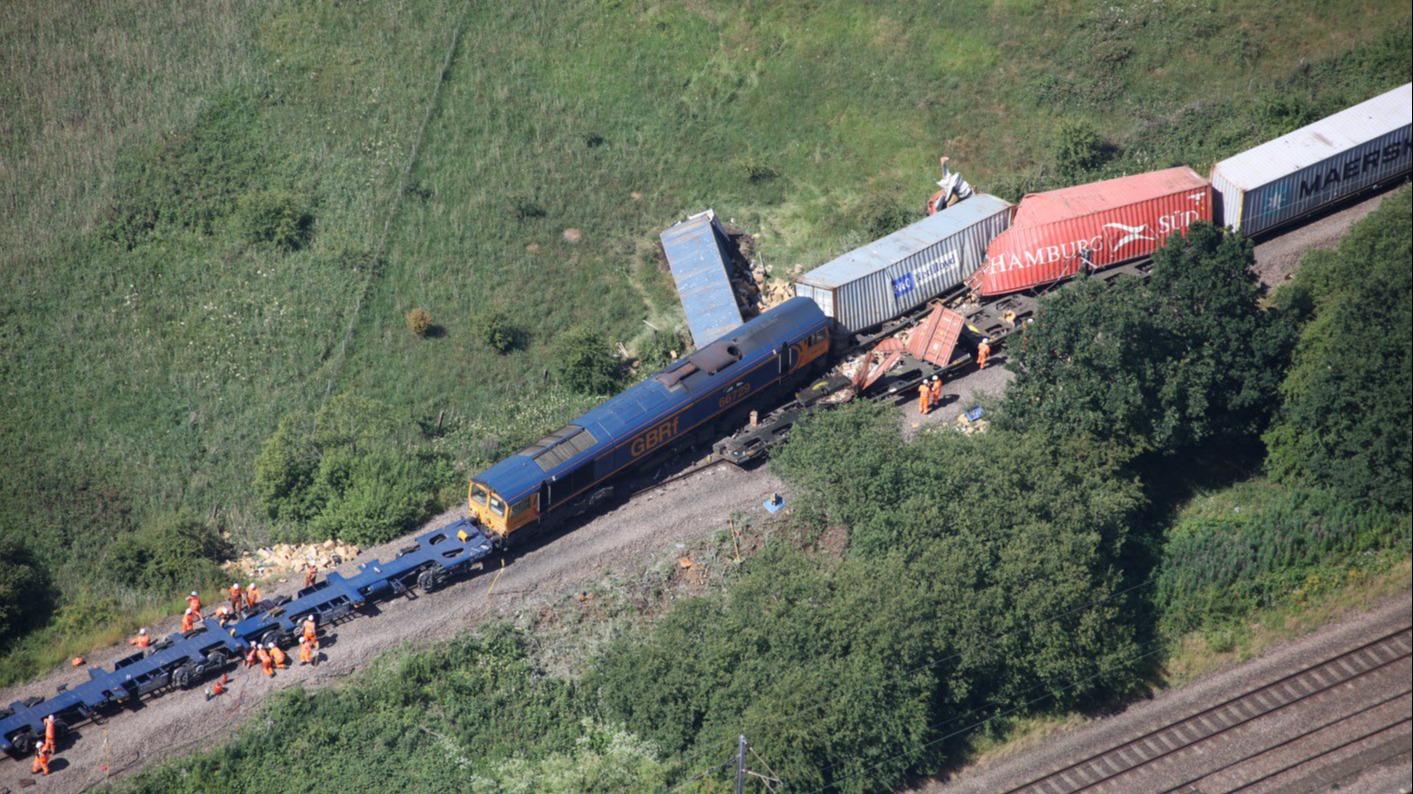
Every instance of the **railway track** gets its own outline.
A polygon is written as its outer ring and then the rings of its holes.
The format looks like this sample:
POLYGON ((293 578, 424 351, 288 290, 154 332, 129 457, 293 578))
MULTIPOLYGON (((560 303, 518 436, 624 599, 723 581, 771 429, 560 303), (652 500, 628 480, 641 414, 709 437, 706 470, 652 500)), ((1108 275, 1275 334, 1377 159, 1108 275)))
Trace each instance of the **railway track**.
POLYGON ((1079 792, 1162 791, 1171 794, 1213 794, 1217 792, 1252 792, 1280 788, 1321 761, 1356 754, 1359 746, 1406 730, 1413 712, 1413 690, 1407 686, 1413 645, 1413 627, 1406 626, 1340 654, 1302 668, 1283 677, 1012 788, 1006 794, 1075 794, 1079 792), (1393 681, 1375 696, 1348 702, 1361 684, 1373 683, 1375 679, 1393 681), (1278 739, 1252 737, 1254 727, 1280 720, 1285 731, 1278 739))

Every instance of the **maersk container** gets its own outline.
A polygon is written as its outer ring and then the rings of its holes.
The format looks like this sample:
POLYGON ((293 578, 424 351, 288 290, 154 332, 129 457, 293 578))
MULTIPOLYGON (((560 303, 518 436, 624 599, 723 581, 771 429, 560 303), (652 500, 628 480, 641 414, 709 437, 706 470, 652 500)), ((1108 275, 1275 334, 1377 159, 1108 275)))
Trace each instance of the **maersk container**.
POLYGON ((985 264, 970 275, 966 283, 982 297, 1048 286, 1073 276, 1085 269, 1100 269, 1149 256, 1174 232, 1184 231, 1194 222, 1212 220, 1212 193, 1210 184, 1190 168, 1180 167, 1024 196, 1009 230, 997 236, 988 247, 985 264))
POLYGON ((846 254, 796 278, 794 286, 796 295, 810 298, 843 329, 856 333, 894 318, 963 283, 967 275, 981 264, 989 241, 1009 227, 1013 204, 989 194, 979 194, 846 254))
POLYGON ((1212 185, 1220 196, 1223 222, 1230 228, 1253 236, 1299 219, 1366 188, 1408 174, 1413 158, 1410 148, 1410 131, 1413 127, 1413 82, 1220 162, 1212 168, 1212 185))

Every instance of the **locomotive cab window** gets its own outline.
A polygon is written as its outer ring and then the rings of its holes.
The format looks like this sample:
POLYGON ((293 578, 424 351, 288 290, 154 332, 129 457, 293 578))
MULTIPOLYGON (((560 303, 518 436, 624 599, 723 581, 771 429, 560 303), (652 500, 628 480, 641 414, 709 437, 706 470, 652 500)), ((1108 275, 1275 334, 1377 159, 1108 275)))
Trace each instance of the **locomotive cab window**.
POLYGON ((486 488, 478 483, 473 483, 471 494, 473 501, 483 505, 487 504, 488 492, 486 488))
POLYGON ((510 509, 512 517, 520 515, 530 509, 534 495, 534 493, 512 504, 510 509))
POLYGON ((822 329, 809 336, 807 344, 813 346, 820 344, 827 338, 828 333, 828 329, 822 329))
POLYGON ((489 501, 489 507, 494 514, 499 517, 506 517, 506 505, 500 498, 493 494, 490 494, 489 501))

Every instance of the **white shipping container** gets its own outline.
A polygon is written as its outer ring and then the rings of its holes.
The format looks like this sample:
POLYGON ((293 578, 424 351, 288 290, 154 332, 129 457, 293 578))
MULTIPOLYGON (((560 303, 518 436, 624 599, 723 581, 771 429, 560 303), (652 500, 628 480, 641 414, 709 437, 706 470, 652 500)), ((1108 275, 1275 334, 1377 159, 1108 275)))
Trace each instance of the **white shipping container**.
POLYGON ((795 279, 795 295, 810 298, 843 329, 855 333, 891 320, 958 286, 983 263, 989 242, 1009 227, 1014 208, 1012 204, 989 194, 979 194, 835 259, 795 279))
POLYGON ((1410 136, 1413 132, 1413 82, 1215 164, 1210 181, 1220 196, 1223 224, 1250 236, 1264 232, 1306 216, 1366 188, 1408 174, 1413 160, 1410 136))

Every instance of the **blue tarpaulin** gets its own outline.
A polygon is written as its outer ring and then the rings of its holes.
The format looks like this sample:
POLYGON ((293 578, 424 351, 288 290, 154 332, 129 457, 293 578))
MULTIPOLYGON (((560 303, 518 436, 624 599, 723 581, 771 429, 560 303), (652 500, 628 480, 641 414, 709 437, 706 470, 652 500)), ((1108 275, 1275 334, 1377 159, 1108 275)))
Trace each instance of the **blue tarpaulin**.
POLYGON ((727 237, 713 211, 707 210, 672 226, 661 233, 661 238, 695 346, 700 349, 740 326, 743 321, 730 280, 727 252, 727 237))

